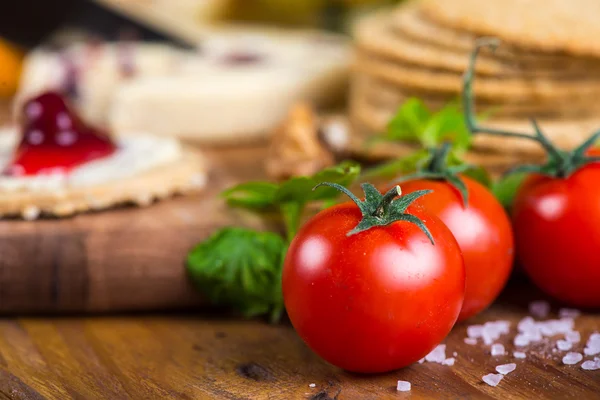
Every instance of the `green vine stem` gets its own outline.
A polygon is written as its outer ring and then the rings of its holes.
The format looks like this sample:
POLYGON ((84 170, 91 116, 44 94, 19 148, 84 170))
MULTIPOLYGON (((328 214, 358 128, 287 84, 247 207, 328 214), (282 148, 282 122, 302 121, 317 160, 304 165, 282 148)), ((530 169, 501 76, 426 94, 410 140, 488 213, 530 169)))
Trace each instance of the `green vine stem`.
POLYGON ((561 178, 565 178, 588 163, 600 161, 600 157, 589 157, 585 155, 587 150, 600 138, 600 130, 597 131, 573 151, 563 151, 556 147, 544 134, 536 120, 532 118, 531 122, 534 130, 534 135, 508 131, 479 125, 476 120, 474 109, 474 99, 472 86, 474 78, 476 61, 481 49, 486 47, 495 50, 501 42, 495 38, 481 38, 476 41, 475 48, 471 54, 468 67, 463 79, 462 97, 465 116, 465 122, 471 134, 488 134, 497 136, 518 138, 535 141, 546 150, 548 159, 545 165, 522 165, 510 171, 510 173, 523 172, 533 172, 561 178))
POLYGON ((429 230, 421 219, 411 214, 406 213, 406 209, 416 200, 421 197, 432 192, 431 190, 422 190, 403 195, 399 186, 395 186, 383 195, 371 183, 363 183, 361 186, 365 195, 365 200, 362 201, 346 188, 338 184, 327 182, 323 182, 313 188, 315 191, 318 187, 325 186, 329 186, 345 194, 357 205, 361 212, 362 216, 361 220, 355 228, 348 232, 347 237, 367 230, 377 226, 386 226, 398 221, 406 221, 414 224, 426 235, 433 245, 435 245, 434 240, 429 230))
POLYGON ((474 167, 468 164, 462 164, 454 166, 449 166, 448 159, 451 149, 451 143, 446 142, 440 146, 441 147, 429 149, 430 155, 429 161, 425 167, 417 170, 415 173, 405 175, 393 182, 397 184, 411 180, 418 179, 442 180, 447 182, 457 190, 461 196, 464 208, 468 206, 468 190, 466 185, 463 180, 458 175, 474 167))

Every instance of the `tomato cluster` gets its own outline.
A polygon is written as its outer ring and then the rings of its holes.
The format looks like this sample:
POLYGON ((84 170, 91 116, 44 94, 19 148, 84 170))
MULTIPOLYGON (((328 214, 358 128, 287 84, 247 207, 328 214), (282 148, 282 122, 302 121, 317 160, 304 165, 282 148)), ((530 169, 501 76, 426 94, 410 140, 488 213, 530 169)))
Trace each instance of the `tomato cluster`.
POLYGON ((447 152, 433 153, 428 166, 402 182, 403 197, 393 187, 384 195, 368 184, 363 184, 366 200, 360 200, 343 188, 338 188, 350 196, 354 202, 334 206, 319 213, 304 226, 290 245, 284 264, 282 284, 284 301, 292 324, 308 345, 326 360, 344 369, 360 372, 383 372, 409 365, 427 354, 449 333, 455 323, 466 319, 482 311, 494 301, 508 280, 515 256, 532 281, 546 293, 569 305, 600 308, 600 150, 589 150, 600 137, 600 130, 573 151, 559 150, 547 139, 534 121, 535 136, 481 127, 475 123, 471 88, 475 59, 481 45, 474 52, 464 83, 465 121, 471 133, 516 137, 536 141, 548 152, 547 164, 522 166, 519 171, 531 173, 518 189, 512 209, 512 221, 489 189, 461 173, 467 170, 446 165, 447 152))
POLYGON ((449 333, 456 321, 465 319, 483 310, 494 300, 508 279, 513 263, 513 237, 509 221, 503 208, 487 188, 467 177, 461 177, 468 200, 467 205, 460 191, 447 181, 434 179, 412 179, 401 185, 412 203, 400 213, 394 211, 393 201, 385 206, 385 196, 366 191, 366 200, 343 204, 324 210, 306 223, 292 242, 286 257, 283 273, 283 294, 289 317, 296 330, 314 351, 333 364, 348 370, 360 372, 383 372, 409 365, 428 354, 449 333), (377 216, 377 209, 384 213, 377 216))

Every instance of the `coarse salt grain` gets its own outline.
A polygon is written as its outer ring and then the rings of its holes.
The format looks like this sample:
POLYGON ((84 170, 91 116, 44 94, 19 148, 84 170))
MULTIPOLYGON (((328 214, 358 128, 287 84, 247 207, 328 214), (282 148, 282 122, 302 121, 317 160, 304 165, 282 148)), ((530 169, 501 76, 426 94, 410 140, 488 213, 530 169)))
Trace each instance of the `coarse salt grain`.
POLYGON ((397 391, 404 392, 410 391, 411 389, 411 383, 406 381, 402 381, 400 379, 397 383, 397 391))
POLYGON ((316 386, 316 384, 312 383, 310 384, 309 385, 310 388, 315 388, 316 386))
POLYGON ((443 365, 452 366, 455 364, 455 358, 453 357, 445 359, 442 363, 443 365))
POLYGON ((565 339, 570 342, 572 343, 576 343, 580 342, 581 338, 581 336, 579 332, 577 331, 570 331, 565 334, 565 339))
POLYGON ((600 353, 600 334, 596 333, 592 333, 589 337, 584 350, 584 354, 586 355, 593 356, 600 353))
POLYGON ((529 329, 527 328, 534 327, 536 324, 535 320, 532 317, 528 316, 520 320, 517 327, 519 331, 525 331, 529 329))
POLYGON ((517 351, 516 350, 513 354, 514 357, 518 359, 525 359, 526 357, 526 353, 517 351))
POLYGON ((419 360, 418 363, 421 364, 425 362, 425 358, 423 358, 419 360))
POLYGON ((558 340, 556 343, 558 349, 562 351, 567 351, 571 349, 572 347, 572 343, 568 341, 564 340, 558 340))
POLYGON ((457 357, 457 352, 453 352, 453 356, 456 357, 457 357))
POLYGON ((495 374, 491 373, 493 374, 488 374, 482 377, 483 382, 484 382, 489 385, 494 387, 498 385, 503 378, 504 376, 501 374, 495 374))
POLYGON ((464 342, 469 345, 475 345, 477 344, 477 340, 474 338, 467 337, 469 338, 464 338, 464 342))
POLYGON ((442 363, 446 358, 445 352, 446 346, 445 344, 440 344, 432 351, 425 357, 425 360, 429 362, 442 363))
POLYGON ((519 335, 516 335, 513 341, 514 345, 520 347, 529 345, 530 341, 528 337, 526 335, 522 334, 517 334, 519 335))
POLYGON ((505 349, 503 345, 501 344, 493 344, 491 348, 491 355, 493 356, 497 356, 504 355, 505 353, 505 349))
POLYGON ((568 365, 573 365, 578 363, 583 359, 583 355, 579 353, 573 352, 569 352, 564 356, 562 360, 563 364, 568 365))
POLYGON ((534 301, 529 304, 529 313, 533 315, 534 317, 539 318, 546 318, 548 315, 550 311, 550 304, 546 301, 534 301))
POLYGON ((504 375, 505 375, 515 370, 516 368, 516 364, 514 363, 508 363, 510 364, 505 364, 496 366, 496 371, 501 374, 504 375))
POLYGON ((600 347, 596 346, 586 346, 584 349, 584 354, 590 356, 592 356, 600 353, 600 347))
POLYGON ((581 368, 584 370, 596 370, 600 369, 600 363, 599 361, 595 361, 589 360, 582 363, 581 368))
POLYGON ((559 309, 559 317, 562 318, 575 318, 580 317, 581 313, 580 311, 576 309, 566 308, 563 308, 559 309))
POLYGON ((467 327, 467 334, 469 338, 478 338, 482 337, 484 327, 481 325, 474 325, 467 327))

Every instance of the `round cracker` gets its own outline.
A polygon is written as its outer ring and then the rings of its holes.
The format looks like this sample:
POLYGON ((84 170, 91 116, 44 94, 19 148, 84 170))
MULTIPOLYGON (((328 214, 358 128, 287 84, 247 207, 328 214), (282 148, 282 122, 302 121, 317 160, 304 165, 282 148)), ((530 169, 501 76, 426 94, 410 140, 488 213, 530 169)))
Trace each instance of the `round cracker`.
POLYGON ((600 25, 597 20, 600 15, 600 2, 595 0, 454 0, 450 3, 446 0, 429 0, 423 3, 422 10, 430 18, 442 25, 457 29, 463 29, 479 35, 489 35, 498 37, 504 41, 518 46, 546 52, 564 52, 576 55, 600 57, 600 25))
MULTIPOLYGON (((563 81, 544 78, 503 78, 479 77, 474 84, 474 91, 477 98, 498 102, 508 99, 519 98, 526 101, 564 100, 578 98, 586 98, 590 100, 597 98, 600 93, 600 81, 570 80, 563 81)), ((448 93, 457 95, 462 89, 462 75, 457 73, 421 68, 405 64, 390 62, 368 54, 363 51, 358 54, 356 65, 357 70, 396 84, 419 90, 441 93, 448 93)))
MULTIPOLYGON (((553 107, 549 105, 539 104, 502 104, 478 103, 475 108, 496 118, 521 118, 525 119, 532 118, 568 118, 580 117, 587 118, 600 115, 600 106, 593 102, 583 103, 579 105, 563 102, 557 104, 553 107)), ((399 106, 416 95, 397 87, 379 82, 375 80, 371 82, 366 78, 352 83, 359 86, 356 90, 372 104, 390 110, 397 110, 399 106)), ((457 97, 422 97, 418 97, 431 111, 440 110, 452 101, 459 102, 457 97)))
POLYGON ((149 205, 155 200, 164 198, 177 194, 183 194, 198 190, 204 187, 207 181, 207 173, 204 159, 197 151, 185 150, 182 157, 178 160, 130 177, 102 184, 86 187, 70 187, 60 191, 26 191, 4 192, 0 198, 0 216, 20 216, 27 219, 34 219, 39 215, 46 215, 64 217, 83 212, 110 208, 123 204, 135 204, 141 206, 149 205))
MULTIPOLYGON (((358 23, 355 32, 357 47, 392 61, 396 60, 407 64, 418 65, 433 69, 440 69, 462 73, 468 68, 469 57, 472 47, 468 50, 453 50, 429 43, 416 41, 401 34, 395 33, 391 28, 391 17, 387 14, 378 14, 365 18, 358 23)), ((590 72, 600 76, 600 68, 591 69, 585 66, 571 64, 568 68, 551 64, 546 68, 540 68, 526 67, 519 63, 504 61, 491 55, 482 54, 479 58, 475 69, 477 74, 510 77, 514 76, 518 77, 541 76, 557 79, 584 77, 589 78, 590 72)))
MULTIPOLYGON (((498 99, 490 100, 476 97, 475 100, 477 109, 494 109, 510 107, 514 108, 521 107, 528 110, 532 107, 536 107, 547 110, 552 109, 572 108, 586 110, 590 110, 598 106, 591 99, 581 98, 568 99, 568 102, 561 98, 550 100, 535 100, 525 99, 518 97, 514 98, 498 99)), ((364 91, 366 86, 373 90, 392 91, 397 92, 422 99, 431 100, 441 104, 442 102, 459 101, 461 96, 457 93, 434 92, 403 86, 396 83, 384 80, 366 73, 357 72, 353 74, 352 85, 357 86, 358 90, 364 91)))
MULTIPOLYGON (((435 23, 425 16, 420 10, 420 3, 408 3, 392 13, 394 30, 403 34, 416 41, 433 44, 453 50, 468 52, 472 50, 477 36, 471 32, 449 28, 435 23)), ((509 43, 505 43, 493 53, 495 57, 502 58, 527 67, 544 68, 548 67, 555 68, 584 68, 588 66, 598 66, 598 60, 590 57, 580 58, 575 58, 563 53, 542 53, 535 51, 516 48, 509 43)), ((490 54, 490 50, 484 49, 483 54, 490 54)))

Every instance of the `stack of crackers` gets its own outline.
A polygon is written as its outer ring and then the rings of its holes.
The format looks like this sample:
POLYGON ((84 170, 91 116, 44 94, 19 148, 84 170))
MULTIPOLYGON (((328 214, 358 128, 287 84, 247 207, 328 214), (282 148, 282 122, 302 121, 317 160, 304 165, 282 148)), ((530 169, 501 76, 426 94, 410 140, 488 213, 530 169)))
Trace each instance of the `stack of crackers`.
MULTIPOLYGON (((493 35, 502 41, 497 51, 484 50, 478 59, 474 87, 477 113, 490 112, 485 124, 525 133, 534 134, 529 118, 536 118, 549 138, 561 148, 574 148, 600 126, 600 39, 600 26, 595 19, 600 15, 600 0, 424 0, 406 3, 393 10, 368 16, 356 25, 357 59, 352 85, 350 115, 356 136, 352 148, 356 152, 376 158, 396 157, 411 150, 411 144, 364 146, 365 139, 381 133, 400 105, 410 97, 418 97, 432 110, 437 110, 452 101, 459 101, 462 87, 462 76, 466 69, 476 38, 493 35)), ((542 150, 533 142, 486 136, 475 136, 471 159, 489 167, 504 168, 523 161, 541 157, 542 150)))

